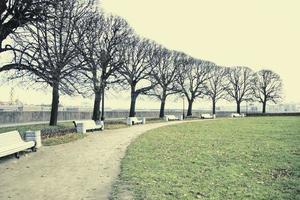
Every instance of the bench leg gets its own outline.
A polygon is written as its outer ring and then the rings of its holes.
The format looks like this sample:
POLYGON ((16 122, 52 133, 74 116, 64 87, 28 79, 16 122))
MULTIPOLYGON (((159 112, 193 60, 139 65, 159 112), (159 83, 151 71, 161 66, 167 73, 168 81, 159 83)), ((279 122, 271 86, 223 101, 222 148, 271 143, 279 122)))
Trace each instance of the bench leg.
POLYGON ((37 152, 37 148, 35 146, 31 148, 32 152, 37 152))
POLYGON ((20 157, 20 152, 16 152, 18 153, 15 153, 15 156, 18 160, 20 157))

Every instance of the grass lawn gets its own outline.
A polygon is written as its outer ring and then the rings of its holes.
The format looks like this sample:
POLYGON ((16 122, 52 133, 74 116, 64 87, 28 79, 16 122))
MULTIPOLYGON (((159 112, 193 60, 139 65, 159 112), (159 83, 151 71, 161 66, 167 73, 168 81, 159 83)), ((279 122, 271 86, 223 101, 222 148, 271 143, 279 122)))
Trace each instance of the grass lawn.
MULTIPOLYGON (((47 124, 37 124, 25 125, 13 127, 6 127, 0 128, 0 133, 8 132, 10 131, 17 130, 21 133, 24 133, 25 131, 32 130, 38 130, 50 128, 73 128, 74 126, 73 122, 62 122, 55 126, 50 126, 47 124)), ((117 123, 111 122, 109 122, 105 124, 105 129, 109 130, 123 128, 129 127, 123 122, 121 121, 117 123)), ((150 123, 156 123, 163 122, 165 121, 157 118, 153 118, 155 119, 151 119, 147 120, 147 124, 150 123)))
MULTIPOLYGON (((71 122, 65 122, 61 123, 57 123, 59 124, 56 126, 50 126, 47 124, 37 124, 25 125, 13 127, 6 127, 0 128, 0 134, 6 132, 17 130, 18 130, 21 135, 26 131, 31 130, 35 131, 38 130, 51 128, 51 129, 70 128, 74 127, 73 123, 71 122)), ((65 135, 51 138, 43 139, 42 141, 43 145, 48 146, 61 144, 70 142, 85 137, 85 135, 79 134, 69 134, 65 135)))
POLYGON ((2 133, 17 130, 21 133, 24 133, 25 131, 32 130, 34 131, 49 128, 70 128, 74 127, 74 124, 71 122, 61 122, 63 123, 58 123, 58 125, 56 126, 50 126, 47 124, 37 124, 25 125, 13 127, 6 127, 0 128, 0 133, 2 133))
POLYGON ((48 138, 42 141, 43 145, 46 146, 50 146, 62 144, 71 142, 76 140, 81 139, 87 136, 87 134, 83 134, 77 133, 79 134, 70 133, 72 134, 67 134, 62 136, 52 137, 53 138, 48 138))
POLYGON ((112 199, 120 199, 125 196, 137 199, 273 199, 300 199, 300 117, 263 117, 257 118, 210 120, 198 122, 193 122, 182 125, 174 125, 152 130, 138 138, 129 148, 126 155, 121 164, 121 173, 113 188, 112 199))
MULTIPOLYGON (((128 127, 128 125, 122 121, 117 121, 119 122, 108 122, 105 124, 105 128, 106 130, 110 130, 124 128, 128 127)), ((151 119, 146 119, 146 124, 157 123, 165 122, 165 120, 157 118, 149 118, 151 119)))
MULTIPOLYGON (((51 146, 56 145, 67 143, 80 139, 81 139, 87 136, 86 134, 76 134, 72 133, 74 134, 69 134, 61 136, 50 138, 43 140, 43 145, 47 146, 51 146)), ((124 123, 108 123, 104 126, 106 130, 110 130, 124 128, 128 127, 129 126, 124 123)), ((163 122, 163 120, 156 119, 154 120, 149 120, 148 123, 156 123, 163 122)), ((72 127, 75 125, 66 123, 64 124, 59 124, 59 126, 64 127, 72 127), (68 126, 69 125, 71 126, 68 126)))
MULTIPOLYGON (((13 127, 6 127, 0 128, 0 134, 6 132, 12 131, 14 130, 18 130, 21 135, 26 131, 31 130, 35 130, 33 131, 44 129, 52 129, 69 128, 73 128, 74 124, 71 122, 63 122, 57 124, 59 125, 55 126, 50 126, 47 124, 37 124, 25 125, 13 127)), ((48 146, 50 146, 57 145, 74 141, 85 137, 88 135, 82 134, 77 134, 71 133, 69 134, 55 137, 44 139, 42 141, 43 145, 48 146)), ((125 128, 129 126, 127 125, 121 121, 119 122, 110 122, 105 124, 105 129, 108 130, 123 128, 125 128)), ((148 122, 146 123, 155 123, 164 122, 164 120, 158 119, 151 119, 146 121, 148 122)))

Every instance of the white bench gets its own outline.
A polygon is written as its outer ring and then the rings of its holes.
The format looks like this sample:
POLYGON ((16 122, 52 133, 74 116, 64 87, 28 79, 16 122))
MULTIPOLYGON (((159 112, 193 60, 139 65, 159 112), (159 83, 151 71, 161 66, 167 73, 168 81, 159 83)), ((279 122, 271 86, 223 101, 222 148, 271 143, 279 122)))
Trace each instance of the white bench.
POLYGON ((233 113, 232 112, 231 117, 234 118, 245 117, 245 114, 233 113))
POLYGON ((132 126, 130 125, 142 124, 146 124, 146 118, 144 117, 140 119, 139 119, 136 117, 128 117, 127 120, 127 125, 128 125, 132 126))
POLYGON ((93 120, 84 120, 82 121, 73 121, 74 124, 77 130, 77 132, 84 133, 86 133, 86 131, 91 130, 91 131, 98 130, 104 130, 104 124, 102 120, 101 123, 102 124, 95 124, 97 123, 93 120))
POLYGON ((19 152, 29 149, 33 150, 31 151, 36 151, 35 144, 35 142, 33 141, 29 141, 27 142, 23 141, 18 131, 10 131, 12 132, 0 133, 0 157, 6 156, 8 155, 15 154, 16 157, 19 158, 19 152))
POLYGON ((172 121, 177 120, 181 120, 181 117, 177 117, 174 115, 165 115, 164 117, 165 121, 172 121))
POLYGON ((200 117, 202 119, 214 119, 215 117, 215 115, 207 114, 201 114, 200 117))

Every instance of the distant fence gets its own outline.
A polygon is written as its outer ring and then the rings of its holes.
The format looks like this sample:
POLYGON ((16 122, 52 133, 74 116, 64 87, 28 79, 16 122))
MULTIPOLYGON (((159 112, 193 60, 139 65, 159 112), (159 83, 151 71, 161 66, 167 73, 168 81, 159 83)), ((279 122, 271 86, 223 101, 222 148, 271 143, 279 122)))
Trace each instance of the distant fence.
MULTIPOLYGON (((23 112, 0 112, 0 124, 26 123, 31 122, 45 122, 50 120, 50 111, 25 111, 23 112)), ((93 113, 89 112, 65 111, 59 111, 58 114, 58 121, 78 120, 91 119, 93 113)), ((109 111, 105 112, 105 119, 120 118, 125 118, 129 115, 129 111, 109 111)), ((300 116, 300 113, 269 113, 265 114, 257 113, 247 113, 247 116, 300 116)), ((160 112, 156 110, 154 111, 137 111, 136 114, 137 117, 158 118, 160 112)), ((164 114, 178 115, 182 115, 182 111, 176 110, 166 110, 164 114)), ((232 112, 217 112, 217 117, 226 117, 230 116, 232 112)), ((199 117, 201 113, 211 113, 208 111, 201 111, 197 110, 193 112, 193 116, 199 117)))
MULTIPOLYGON (((20 112, 14 111, 16 112, 0 112, 0 124, 24 123, 31 122, 38 122, 49 121, 50 119, 50 114, 52 114, 48 111, 28 111, 20 112)), ((58 121, 78 120, 91 119, 92 117, 92 112, 87 112, 67 111, 62 111, 58 112, 58 121)), ((105 112, 105 118, 125 118, 129 115, 129 111, 109 111, 105 112)), ((159 113, 158 111, 140 111, 142 112, 137 111, 136 114, 137 117, 146 117, 151 118, 158 117, 159 113)), ((174 114, 178 115, 182 113, 178 111, 166 111, 166 114, 174 114)), ((195 114, 199 114, 197 113, 195 112, 195 114)))
MULTIPOLYGON (((36 122, 49 121, 50 119, 50 112, 44 111, 37 111, 39 112, 31 111, 25 111, 23 112, 0 112, 0 124, 22 123, 32 122, 36 122)), ((91 113, 89 112, 59 112, 58 115, 58 119, 59 121, 77 119, 90 119, 91 117, 91 113)))
MULTIPOLYGON (((13 112, 0 112, 0 124, 26 123, 31 122, 42 122, 50 120, 50 111, 27 111, 19 112, 15 111, 13 112)), ((66 111, 59 111, 58 114, 58 121, 78 120, 91 119, 93 113, 89 112, 66 111)), ((124 118, 128 117, 129 113, 128 111, 105 111, 105 119, 116 118, 124 118)), ((159 110, 153 111, 137 111, 136 114, 137 117, 158 118, 159 116, 159 110)), ((182 115, 182 111, 176 110, 166 110, 164 114, 175 115, 182 115)), ((200 116, 201 113, 209 113, 209 111, 201 111, 197 110, 192 112, 194 116, 200 116)), ((220 116, 228 116, 231 114, 228 112, 218 112, 217 115, 220 116)))
POLYGON ((290 113, 291 112, 287 113, 263 113, 265 114, 261 113, 248 113, 247 116, 250 117, 266 116, 300 116, 300 112, 294 112, 290 113))

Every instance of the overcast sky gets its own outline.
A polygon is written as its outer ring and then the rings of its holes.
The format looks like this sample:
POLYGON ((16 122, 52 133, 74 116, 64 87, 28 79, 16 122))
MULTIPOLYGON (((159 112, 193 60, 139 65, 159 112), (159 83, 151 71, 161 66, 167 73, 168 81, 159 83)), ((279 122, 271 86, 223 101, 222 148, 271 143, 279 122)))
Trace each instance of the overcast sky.
MULTIPOLYGON (((282 77, 284 85, 285 102, 300 102, 300 93, 298 88, 300 84, 300 0, 251 0, 246 1, 236 0, 187 0, 183 1, 177 0, 101 0, 101 8, 106 12, 121 16, 126 19, 139 35, 153 40, 171 49, 182 51, 194 57, 212 61, 221 66, 247 66, 256 71, 262 69, 270 69, 275 71, 282 77)), ((26 103, 50 103, 50 93, 27 91, 16 89, 16 96, 26 103), (28 95, 34 96, 38 95, 38 98, 23 98, 28 95)), ((122 98, 110 95, 109 99, 108 106, 115 108, 123 107, 127 109, 129 102, 129 96, 125 93, 122 98)), ((74 104, 74 98, 62 97, 62 103, 66 105, 75 105, 84 103, 91 104, 92 100, 84 100, 80 98, 76 98, 74 104)), ((0 86, 0 101, 5 101, 9 99, 10 86, 0 86)), ((177 106, 178 103, 171 103, 170 106, 177 106)), ((137 107, 142 107, 142 103, 138 103, 137 107)), ((158 105, 155 102, 154 107, 158 105)))

